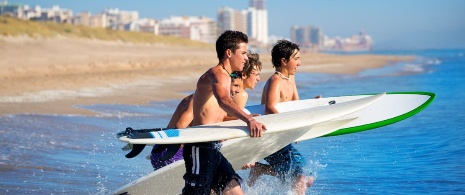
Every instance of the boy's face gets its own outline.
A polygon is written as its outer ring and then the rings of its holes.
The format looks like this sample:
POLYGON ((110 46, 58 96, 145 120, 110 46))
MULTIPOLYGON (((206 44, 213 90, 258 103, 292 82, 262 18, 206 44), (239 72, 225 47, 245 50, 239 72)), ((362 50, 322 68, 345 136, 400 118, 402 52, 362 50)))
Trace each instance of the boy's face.
POLYGON ((297 67, 300 66, 300 52, 299 50, 295 50, 295 52, 291 56, 288 63, 287 62, 287 66, 289 74, 290 75, 295 75, 296 71, 297 71, 297 67))
POLYGON ((244 67, 245 62, 248 60, 247 53, 247 44, 245 43, 240 43, 239 46, 240 47, 233 52, 231 52, 230 60, 232 71, 242 71, 244 67))
POLYGON ((238 78, 232 78, 231 87, 230 91, 231 99, 233 99, 235 95, 239 93, 241 88, 242 81, 239 76, 238 78))
POLYGON ((260 82, 260 70, 259 70, 255 67, 254 67, 250 74, 248 78, 245 78, 245 76, 243 76, 243 81, 246 88, 254 89, 254 88, 259 80, 260 82))

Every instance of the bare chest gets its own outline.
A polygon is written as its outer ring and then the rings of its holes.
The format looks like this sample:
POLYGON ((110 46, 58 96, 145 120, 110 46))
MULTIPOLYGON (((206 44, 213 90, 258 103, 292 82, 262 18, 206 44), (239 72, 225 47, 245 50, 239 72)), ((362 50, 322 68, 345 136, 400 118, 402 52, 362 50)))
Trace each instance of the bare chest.
POLYGON ((282 102, 291 101, 294 95, 294 85, 290 82, 286 80, 282 80, 284 81, 281 81, 279 89, 280 93, 280 102, 282 102))

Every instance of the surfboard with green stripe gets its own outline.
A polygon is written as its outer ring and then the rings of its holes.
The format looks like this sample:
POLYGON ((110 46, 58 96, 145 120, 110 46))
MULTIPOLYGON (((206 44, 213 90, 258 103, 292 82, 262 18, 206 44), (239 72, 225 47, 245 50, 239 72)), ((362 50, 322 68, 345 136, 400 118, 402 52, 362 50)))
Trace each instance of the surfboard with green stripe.
MULTIPOLYGON (((379 128, 385 126, 404 120, 417 114, 429 106, 436 96, 434 93, 428 92, 387 92, 385 96, 382 97, 374 103, 362 109, 337 119, 341 119, 358 118, 355 120, 336 131, 323 136, 322 137, 342 135, 364 131, 379 128)), ((377 94, 362 94, 360 95, 355 95, 314 99, 308 99, 279 103, 276 107, 279 112, 287 112, 295 110, 341 103, 366 97, 375 95, 377 94)), ((254 105, 246 107, 247 112, 260 114, 264 114, 264 105, 254 105)))

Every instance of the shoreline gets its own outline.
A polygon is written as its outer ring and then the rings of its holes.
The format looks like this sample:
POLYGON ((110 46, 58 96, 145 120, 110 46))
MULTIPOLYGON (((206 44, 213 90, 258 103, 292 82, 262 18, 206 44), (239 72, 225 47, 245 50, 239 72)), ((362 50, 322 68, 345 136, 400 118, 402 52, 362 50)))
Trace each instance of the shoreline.
MULTIPOLYGON (((194 90, 196 81, 203 72, 217 63, 216 54, 214 48, 207 48, 171 46, 156 44, 140 44, 104 41, 85 39, 59 38, 47 39, 23 37, 0 37, 0 89, 0 116, 11 114, 96 115, 92 111, 75 107, 75 105, 108 104, 133 104, 145 105, 152 101, 159 101, 184 98, 185 92, 194 90)), ((336 74, 355 74, 366 69, 383 67, 397 62, 414 60, 414 56, 349 55, 338 55, 319 53, 302 53, 301 65, 297 70, 301 72, 336 74)), ((263 67, 260 82, 264 82, 274 71, 269 54, 259 54, 263 67)))

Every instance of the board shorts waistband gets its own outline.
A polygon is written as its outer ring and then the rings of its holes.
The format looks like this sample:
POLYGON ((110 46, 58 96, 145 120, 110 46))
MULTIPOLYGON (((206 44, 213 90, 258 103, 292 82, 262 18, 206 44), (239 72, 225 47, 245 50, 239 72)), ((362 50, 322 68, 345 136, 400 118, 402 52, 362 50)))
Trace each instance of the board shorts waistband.
POLYGON ((217 141, 213 141, 211 142, 207 142, 191 143, 187 144, 189 145, 199 147, 206 148, 210 148, 218 150, 220 150, 223 144, 221 142, 217 141))

